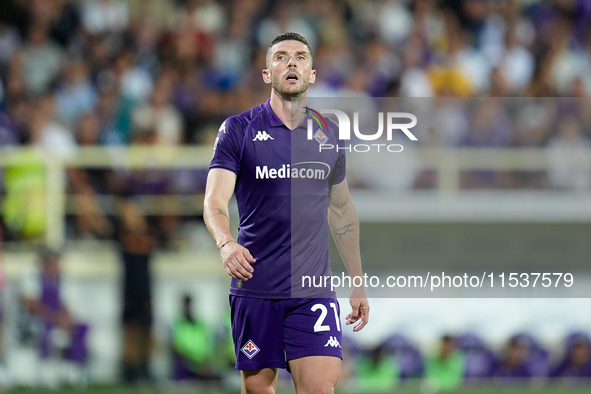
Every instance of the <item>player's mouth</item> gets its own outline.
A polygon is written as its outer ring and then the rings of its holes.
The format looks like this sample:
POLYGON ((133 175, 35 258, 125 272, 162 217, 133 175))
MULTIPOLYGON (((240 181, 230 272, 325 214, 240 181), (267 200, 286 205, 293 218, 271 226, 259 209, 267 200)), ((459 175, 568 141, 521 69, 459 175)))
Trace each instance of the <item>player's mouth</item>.
POLYGON ((288 81, 298 81, 299 79, 299 77, 297 73, 292 73, 294 72, 287 74, 285 79, 288 81))

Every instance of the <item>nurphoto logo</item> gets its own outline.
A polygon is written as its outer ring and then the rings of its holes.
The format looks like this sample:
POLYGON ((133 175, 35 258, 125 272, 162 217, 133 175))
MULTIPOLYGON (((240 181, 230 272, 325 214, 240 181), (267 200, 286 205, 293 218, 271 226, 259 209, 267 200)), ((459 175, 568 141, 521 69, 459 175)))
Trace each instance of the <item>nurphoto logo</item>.
POLYGON ((328 125, 324 117, 320 112, 335 115, 338 123, 338 139, 348 141, 352 139, 352 132, 357 139, 364 141, 376 141, 381 139, 385 129, 387 141, 391 142, 395 131, 401 131, 410 141, 418 141, 417 137, 409 130, 417 125, 417 118, 414 114, 405 112, 378 112, 378 130, 372 134, 367 134, 360 131, 359 112, 353 112, 353 123, 345 112, 337 109, 324 109, 319 112, 308 107, 304 113, 310 116, 313 119, 308 119, 307 128, 307 140, 315 139, 319 144, 319 151, 328 150, 346 150, 350 152, 388 151, 394 153, 400 152, 404 149, 402 145, 398 144, 374 143, 369 144, 367 143, 351 144, 345 147, 326 143, 328 139, 326 132, 328 125), (314 133, 314 120, 319 127, 314 133), (401 119, 406 119, 406 122, 400 122, 401 119))

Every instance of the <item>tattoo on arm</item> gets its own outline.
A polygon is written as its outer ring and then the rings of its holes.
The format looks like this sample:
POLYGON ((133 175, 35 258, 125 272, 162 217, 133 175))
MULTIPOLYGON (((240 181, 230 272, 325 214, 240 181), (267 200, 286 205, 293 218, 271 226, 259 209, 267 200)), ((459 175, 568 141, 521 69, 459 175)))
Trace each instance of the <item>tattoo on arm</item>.
POLYGON ((338 235, 340 240, 344 235, 346 235, 348 233, 353 232, 354 228, 354 223, 351 223, 344 226, 338 228, 334 227, 333 233, 336 237, 338 235))
POLYGON ((229 220, 229 218, 225 211, 219 208, 212 209, 213 212, 209 214, 208 213, 209 218, 212 218, 216 216, 221 215, 225 217, 229 220))

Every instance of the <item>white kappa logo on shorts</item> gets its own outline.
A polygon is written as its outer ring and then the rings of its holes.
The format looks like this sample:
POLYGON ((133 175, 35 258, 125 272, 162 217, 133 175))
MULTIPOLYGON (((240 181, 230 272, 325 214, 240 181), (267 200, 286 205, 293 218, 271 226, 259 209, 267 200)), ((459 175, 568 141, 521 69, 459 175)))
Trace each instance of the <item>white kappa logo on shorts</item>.
POLYGON ((252 340, 249 340, 241 349, 242 352, 250 359, 252 359, 260 350, 252 340))
POLYGON ((335 337, 331 336, 330 336, 328 341, 327 342, 324 346, 325 347, 337 347, 341 348, 341 346, 339 342, 335 337))

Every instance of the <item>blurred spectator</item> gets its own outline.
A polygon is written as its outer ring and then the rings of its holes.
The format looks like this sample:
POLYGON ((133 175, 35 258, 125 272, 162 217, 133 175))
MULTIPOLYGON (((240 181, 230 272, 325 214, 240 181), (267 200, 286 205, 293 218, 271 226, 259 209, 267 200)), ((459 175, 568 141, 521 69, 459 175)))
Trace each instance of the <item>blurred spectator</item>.
MULTIPOLYGON (((320 97, 345 96, 363 97, 365 103, 384 96, 423 97, 551 97, 570 96, 587 98, 591 89, 591 27, 591 8, 585 1, 514 1, 494 2, 483 0, 346 1, 306 0, 273 2, 257 0, 223 2, 211 0, 5 0, 0 17, 0 145, 29 144, 68 160, 75 153, 76 143, 72 134, 81 118, 92 112, 98 117, 98 138, 85 138, 84 144, 125 145, 133 143, 181 145, 210 143, 212 130, 226 117, 264 101, 268 87, 259 81, 268 42, 278 31, 293 30, 303 33, 314 46, 314 66, 318 71, 318 81, 309 91, 320 97), (58 113, 53 118, 53 95, 58 113)), ((436 110, 426 115, 433 124, 425 125, 419 144, 432 147, 549 147, 553 170, 504 173, 485 170, 461 175, 460 188, 534 188, 551 187, 563 190, 587 190, 590 178, 579 168, 589 135, 591 112, 588 107, 573 114, 579 121, 578 137, 569 137, 551 122, 557 115, 556 105, 519 99, 501 109, 490 103, 476 102, 474 108, 453 105, 453 101, 436 101, 436 110)), ((131 173, 119 172, 119 182, 103 182, 104 193, 168 194, 175 191, 171 171, 145 169, 131 173)), ((356 186, 382 186, 393 189, 436 187, 434 173, 415 182, 415 167, 421 163, 411 154, 405 154, 407 171, 398 178, 357 176, 356 186)), ((71 190, 81 196, 84 185, 80 172, 68 169, 71 190)), ((18 210, 21 218, 36 216, 41 229, 41 212, 27 214, 22 201, 18 210)), ((164 219, 166 234, 177 221, 173 214, 164 219)), ((14 190, 14 177, 9 175, 5 189, 14 190)), ((13 222, 7 226, 14 235, 13 228, 24 228, 13 222)), ((86 225, 79 224, 80 236, 94 232, 80 229, 86 225)), ((375 165, 382 167, 392 164, 377 160, 375 165)), ((175 209, 171 198, 165 203, 175 209)))
MULTIPOLYGON (((178 220, 176 200, 171 195, 174 191, 175 182, 177 178, 177 170, 169 168, 158 168, 153 166, 154 160, 167 160, 166 152, 161 156, 154 153, 158 150, 141 152, 136 156, 137 160, 136 165, 132 168, 117 169, 114 173, 111 185, 119 194, 132 196, 151 195, 157 196, 161 199, 158 203, 163 213, 155 219, 157 223, 154 229, 157 239, 163 247, 174 247, 173 242, 178 239, 177 228, 178 220)), ((155 124, 151 123, 135 124, 133 143, 138 146, 149 147, 156 147, 162 143, 159 139, 155 124)))
POLYGON ((163 74, 156 80, 153 93, 149 102, 135 109, 132 115, 134 129, 140 132, 152 130, 156 133, 156 143, 166 145, 181 145, 183 136, 181 113, 171 104, 171 97, 174 80, 174 73, 168 72, 163 74))
MULTIPOLYGON (((104 238, 112 236, 112 229, 109 222, 100 210, 97 194, 107 194, 111 190, 112 174, 111 170, 102 168, 78 168, 71 170, 71 174, 75 172, 70 178, 76 209, 75 217, 77 234, 78 238, 104 238)), ((100 132, 97 115, 90 112, 83 115, 79 122, 79 127, 77 133, 78 144, 81 146, 92 146, 98 143, 100 136, 100 132)))
MULTIPOLYGON (((6 195, 2 203, 2 215, 7 234, 13 238, 29 240, 40 240, 46 230, 46 187, 47 181, 45 164, 39 150, 28 149, 21 151, 17 151, 6 157, 6 166, 4 170, 4 187, 6 195)), ((41 128, 37 119, 42 116, 42 111, 35 111, 35 117, 31 119, 31 123, 24 138, 27 145, 32 148, 37 145, 41 128)))
POLYGON ((401 74, 400 90, 401 96, 408 97, 433 97, 433 91, 431 83, 425 69, 425 62, 423 48, 420 39, 414 35, 406 45, 403 54, 403 70, 401 74))
POLYGON ((129 99, 133 104, 146 102, 153 90, 153 83, 151 75, 145 70, 136 64, 133 53, 126 51, 122 51, 114 60, 110 69, 105 70, 98 75, 99 80, 106 84, 114 84, 118 90, 123 99, 129 99))
POLYGON ((119 33, 123 32, 128 25, 129 21, 129 10, 125 1, 121 0, 85 0, 82 7, 82 21, 85 28, 88 32, 98 35, 119 33))
POLYGON ((566 383, 587 382, 591 381, 591 342, 587 336, 580 335, 572 341, 572 343, 568 344, 563 361, 558 365, 552 373, 553 378, 554 377, 562 378, 566 383))
POLYGON ((70 44, 81 39, 78 35, 81 24, 81 18, 78 7, 70 0, 53 0, 53 16, 51 24, 51 35, 53 39, 67 49, 70 49, 70 44))
MULTIPOLYGON (((462 145, 473 148, 498 148, 509 147, 512 143, 512 123, 506 108, 507 102, 500 99, 491 98, 480 100, 470 104, 472 111, 469 117, 469 128, 462 145)), ((489 187, 502 186, 503 184, 500 174, 493 171, 472 171, 463 173, 462 186, 468 188, 489 187)))
POLYGON ((12 26, 0 22, 0 72, 2 71, 8 62, 17 51, 21 42, 21 39, 16 28, 12 26))
POLYGON ((129 9, 130 21, 133 25, 143 24, 148 19, 158 31, 159 34, 161 30, 173 27, 177 21, 179 9, 185 1, 173 0, 126 0, 129 9))
POLYGON ((96 92, 90 81, 88 73, 88 68, 85 62, 81 60, 70 60, 64 70, 64 78, 57 91, 56 97, 57 115, 60 120, 71 126, 77 123, 81 115, 86 112, 93 110, 97 103, 97 97, 96 92))
POLYGON ((95 144, 106 145, 124 145, 129 144, 131 137, 132 112, 134 104, 131 99, 125 97, 119 96, 117 90, 112 86, 102 86, 102 88, 99 92, 98 104, 96 111, 100 130, 99 135, 99 139, 95 141, 95 144))
POLYGON ((17 145, 21 143, 24 136, 24 118, 28 113, 29 106, 27 104, 26 100, 21 98, 12 100, 6 103, 6 107, 4 112, 0 112, 0 146, 17 145))
POLYGON ((510 25, 505 33, 504 51, 498 60, 498 70, 510 89, 506 96, 517 94, 522 91, 530 82, 533 75, 535 62, 533 57, 530 52, 519 43, 515 25, 510 25))
POLYGON ((528 357, 528 348, 525 342, 514 336, 507 345, 504 356, 498 366, 493 372, 493 376, 495 380, 501 383, 523 383, 528 382, 533 375, 532 372, 527 363, 528 357))
POLYGON ((409 34, 414 22, 410 11, 406 5, 398 1, 382 1, 377 7, 375 17, 377 24, 378 33, 381 39, 388 44, 394 46, 400 43, 409 34))
POLYGON ((590 160, 587 151, 591 145, 589 141, 582 133, 581 126, 579 120, 572 116, 569 116, 558 119, 558 134, 552 138, 548 143, 548 154, 551 167, 548 172, 550 184, 553 188, 564 190, 588 190, 591 183, 591 174, 586 166, 590 160))
POLYGON ((55 81, 59 74, 64 63, 64 52, 49 36, 49 27, 45 24, 36 24, 28 25, 27 32, 27 40, 21 49, 22 57, 23 76, 27 93, 33 96, 38 96, 45 93, 55 81))
POLYGON ((457 337, 456 342, 457 346, 465 356, 464 383, 477 383, 481 382, 483 378, 489 378, 496 367, 497 361, 497 355, 489 348, 481 337, 475 334, 467 333, 457 337))
POLYGON ((441 337, 440 350, 437 354, 427 359, 425 365, 425 384, 430 388, 436 390, 454 390, 461 386, 463 379, 466 366, 466 360, 464 354, 457 349, 455 339, 448 335, 441 337))
POLYGON ((220 377, 216 371, 215 358, 216 350, 214 338, 213 334, 204 322, 194 315, 193 308, 193 298, 189 295, 182 296, 182 309, 181 314, 173 325, 172 332, 173 360, 173 365, 172 380, 181 380, 219 381, 220 377))
POLYGON ((359 388, 364 391, 375 392, 392 392, 398 384, 400 376, 400 372, 397 362, 389 353, 388 345, 383 343, 373 348, 366 357, 361 358, 356 369, 356 377, 359 388))
POLYGON ((472 52, 466 44, 467 33, 460 28, 456 19, 452 14, 445 14, 445 28, 447 40, 440 50, 435 54, 434 59, 429 68, 428 73, 435 95, 443 97, 450 96, 466 97, 474 94, 476 86, 474 85, 476 81, 470 76, 469 71, 480 65, 482 66, 480 58, 476 52, 472 52), (470 64, 472 60, 475 60, 475 67, 470 64), (476 56, 472 59, 471 53, 476 56))
MULTIPOLYGON (((290 31, 296 32, 306 37, 312 49, 316 48, 318 41, 316 33, 308 21, 303 16, 301 2, 285 1, 281 1, 274 4, 269 15, 260 22, 256 31, 256 39, 259 46, 265 49, 273 38, 283 32, 290 31)), ((234 15, 237 19, 243 16, 239 13, 234 15)))
POLYGON ((119 215, 117 240, 119 244, 121 259, 123 266, 122 294, 123 348, 123 378, 126 383, 133 384, 140 380, 151 380, 149 365, 152 348, 152 277, 150 268, 152 255, 156 246, 156 238, 153 230, 137 204, 127 198, 119 202, 119 215))
POLYGON ((422 355, 416 345, 406 337, 400 334, 392 334, 384 340, 384 342, 388 348, 390 353, 395 359, 399 368, 399 375, 401 379, 415 378, 422 377, 424 370, 424 363, 422 355))
POLYGON ((40 321, 39 342, 41 358, 51 363, 62 357, 80 367, 85 364, 88 354, 86 339, 89 328, 87 324, 77 321, 70 312, 66 304, 66 300, 72 297, 71 289, 62 275, 60 265, 60 254, 51 249, 42 247, 39 257, 39 272, 26 277, 23 286, 23 296, 26 309, 40 321))
POLYGON ((466 138, 469 132, 469 109, 466 108, 468 103, 459 99, 447 98, 442 98, 437 99, 433 104, 434 108, 429 113, 430 126, 435 135, 436 141, 435 145, 443 147, 459 147, 466 138))
POLYGON ((512 142, 512 125, 507 113, 505 101, 498 99, 484 99, 471 103, 474 107, 469 117, 470 126, 469 131, 462 144, 469 147, 485 148, 502 147, 508 147, 512 142))

